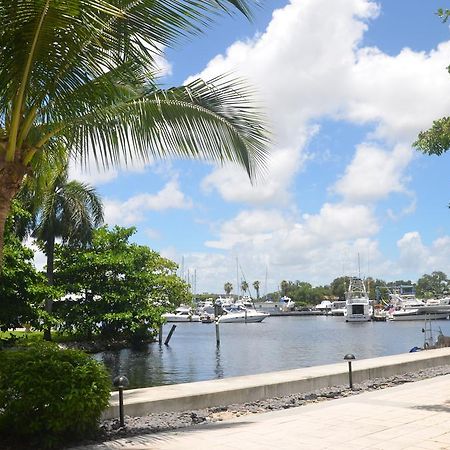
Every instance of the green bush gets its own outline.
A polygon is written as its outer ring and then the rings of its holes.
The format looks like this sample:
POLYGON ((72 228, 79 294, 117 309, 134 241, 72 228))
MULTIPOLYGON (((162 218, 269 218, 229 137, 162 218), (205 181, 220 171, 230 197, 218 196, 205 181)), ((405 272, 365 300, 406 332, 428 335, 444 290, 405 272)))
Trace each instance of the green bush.
POLYGON ((26 444, 26 448, 56 448, 67 442, 92 435, 97 429, 101 413, 107 407, 110 393, 110 379, 104 367, 83 352, 72 350, 63 350, 51 343, 33 343, 25 347, 0 351, 0 442, 12 442, 17 446, 26 444))

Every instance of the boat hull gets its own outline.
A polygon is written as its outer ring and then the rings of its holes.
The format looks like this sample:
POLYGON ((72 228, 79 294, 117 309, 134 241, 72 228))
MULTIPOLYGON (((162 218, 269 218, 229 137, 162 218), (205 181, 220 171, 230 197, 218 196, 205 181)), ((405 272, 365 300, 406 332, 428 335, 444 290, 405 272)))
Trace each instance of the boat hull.
POLYGON ((408 313, 395 314, 395 313, 391 315, 390 320, 395 321, 407 321, 420 320, 422 321, 426 319, 435 320, 443 320, 448 319, 450 313, 432 313, 434 314, 408 312, 408 313))
POLYGON ((163 316, 166 320, 166 322, 171 323, 179 323, 184 322, 182 323, 196 322, 200 322, 200 316, 196 315, 185 316, 174 314, 164 314, 163 316))
POLYGON ((262 322, 265 318, 269 316, 269 314, 262 313, 254 314, 246 314, 248 315, 234 313, 230 313, 225 315, 220 316, 217 321, 219 323, 258 323, 262 322))

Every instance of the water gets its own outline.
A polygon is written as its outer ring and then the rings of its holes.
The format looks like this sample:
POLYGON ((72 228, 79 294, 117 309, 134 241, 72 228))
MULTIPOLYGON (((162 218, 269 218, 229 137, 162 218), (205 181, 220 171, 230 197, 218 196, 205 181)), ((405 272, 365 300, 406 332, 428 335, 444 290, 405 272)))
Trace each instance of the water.
MULTIPOLYGON (((268 317, 263 323, 244 324, 222 324, 220 328, 221 348, 216 348, 215 328, 214 324, 191 323, 178 323, 169 346, 152 343, 140 351, 128 349, 98 353, 93 357, 105 363, 112 376, 124 373, 130 379, 130 387, 145 387, 214 379, 312 366, 340 362, 345 354, 352 353, 359 359, 405 353, 415 346, 423 346, 424 337, 421 330, 424 325, 423 321, 348 323, 341 317, 328 317, 324 316, 304 317, 293 316, 289 317, 268 317)), ((434 330, 441 328, 444 335, 450 335, 450 320, 432 321, 434 330)), ((164 340, 169 331, 171 324, 166 324, 164 328, 164 340)))

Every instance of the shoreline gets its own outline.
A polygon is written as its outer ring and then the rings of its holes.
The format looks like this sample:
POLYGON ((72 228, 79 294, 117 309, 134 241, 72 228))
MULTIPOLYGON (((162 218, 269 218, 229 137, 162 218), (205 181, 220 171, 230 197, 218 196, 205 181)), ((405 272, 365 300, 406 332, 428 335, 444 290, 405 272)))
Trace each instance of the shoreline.
POLYGON ((135 437, 141 435, 152 434, 227 420, 237 417, 304 406, 304 405, 357 395, 361 393, 383 389, 399 385, 450 374, 450 364, 383 378, 377 378, 354 384, 353 391, 346 385, 335 386, 304 393, 293 394, 244 403, 237 403, 215 407, 179 412, 173 412, 155 413, 138 417, 125 416, 125 427, 121 428, 118 419, 102 420, 100 428, 100 434, 94 439, 80 443, 77 448, 86 445, 106 443, 117 439, 135 437))

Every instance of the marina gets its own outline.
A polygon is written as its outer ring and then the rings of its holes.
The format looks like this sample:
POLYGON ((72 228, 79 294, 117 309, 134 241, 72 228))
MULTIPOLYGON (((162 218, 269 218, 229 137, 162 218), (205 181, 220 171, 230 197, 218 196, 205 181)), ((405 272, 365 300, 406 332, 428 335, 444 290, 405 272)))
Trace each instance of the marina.
MULTIPOLYGON (((130 381, 130 387, 145 387, 208 380, 314 366, 340 362, 345 354, 351 353, 360 359, 406 353, 416 346, 421 348, 424 344, 423 321, 398 321, 346 323, 344 317, 320 315, 316 316, 270 316, 261 323, 245 323, 225 324, 220 326, 221 346, 216 346, 215 325, 197 322, 179 323, 168 346, 152 343, 139 350, 128 349, 101 352, 94 355, 95 359, 103 361, 112 375, 126 374, 130 381)), ((433 320, 432 326, 435 337, 440 329, 444 335, 450 335, 450 320, 433 320)), ((169 332, 170 326, 165 325, 164 336, 169 332)))

